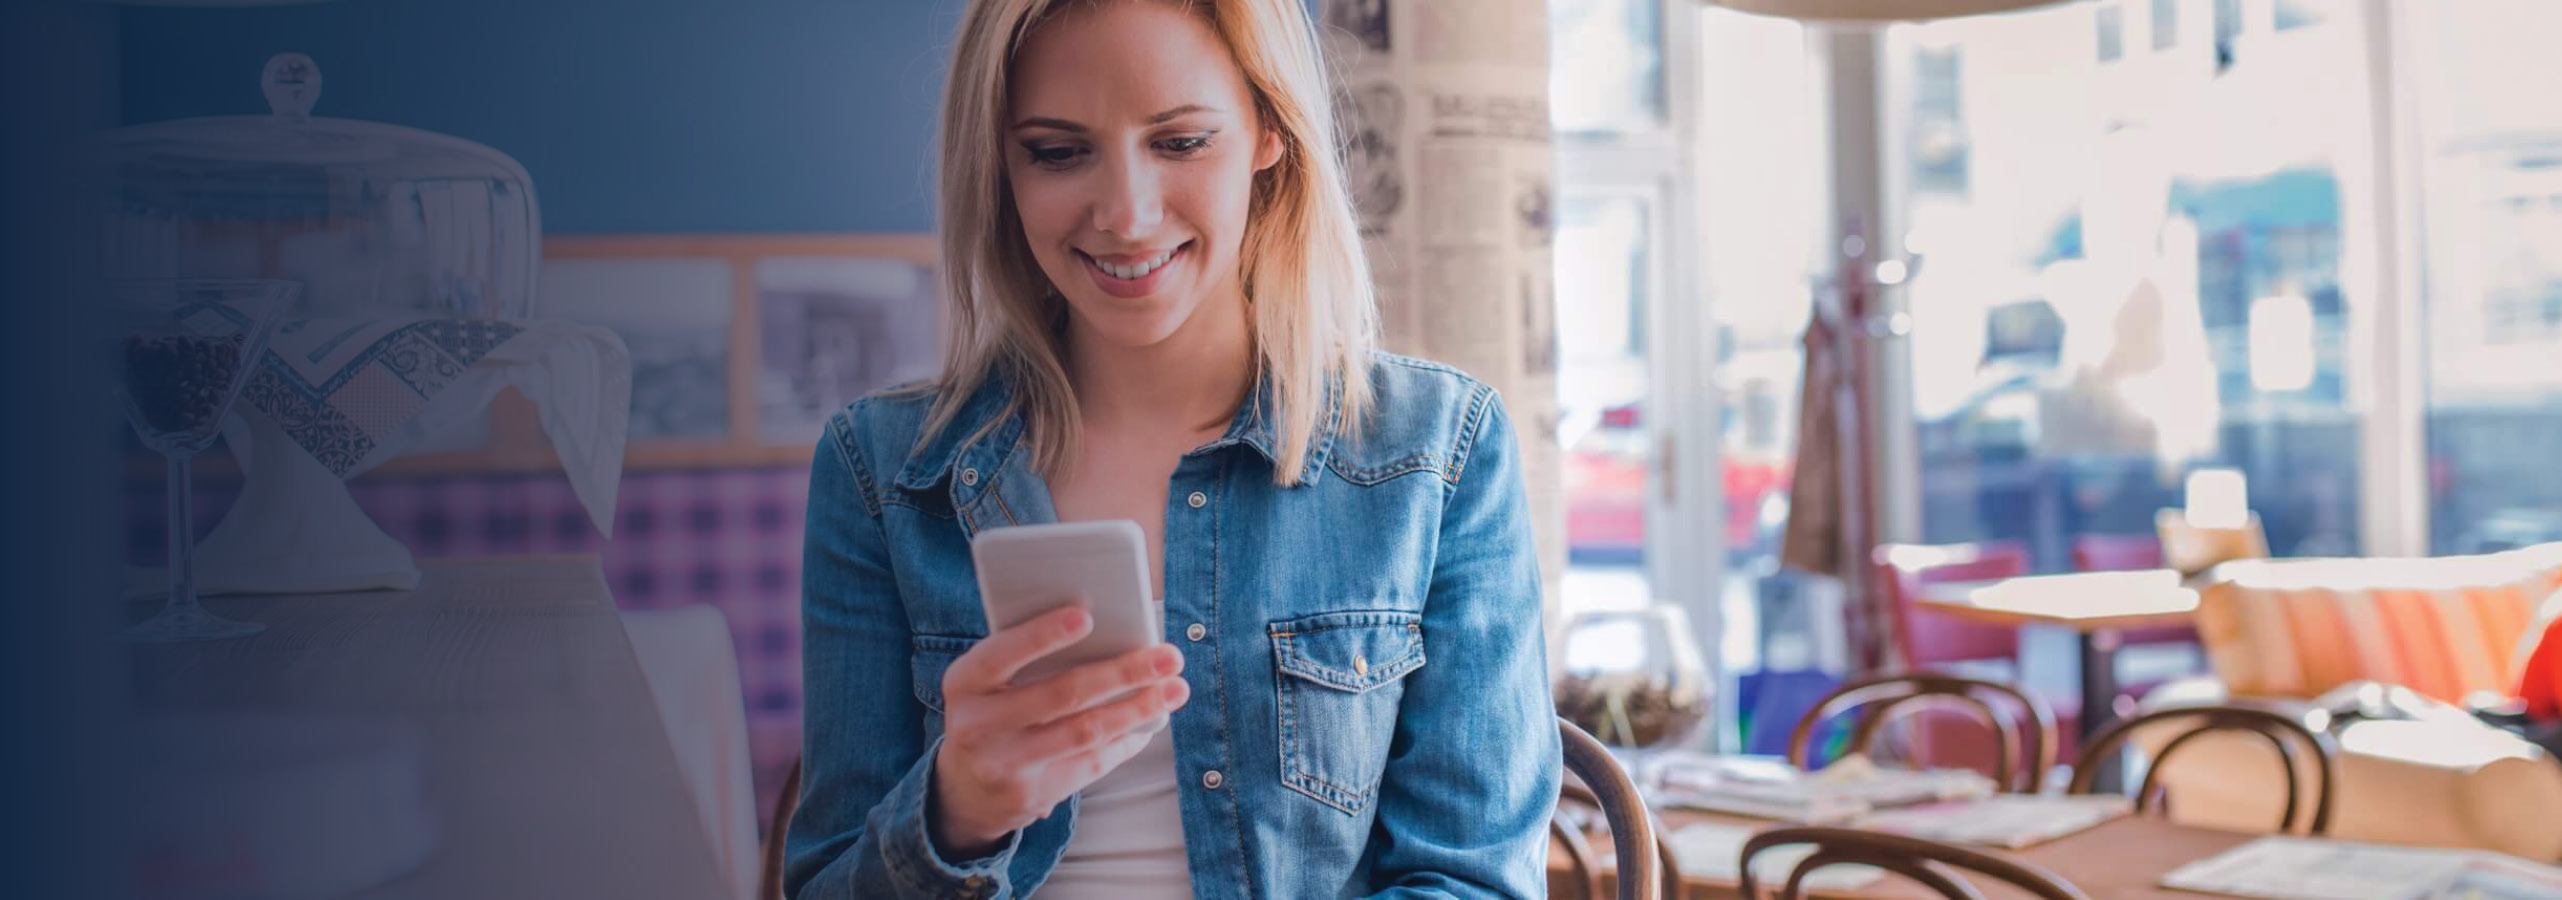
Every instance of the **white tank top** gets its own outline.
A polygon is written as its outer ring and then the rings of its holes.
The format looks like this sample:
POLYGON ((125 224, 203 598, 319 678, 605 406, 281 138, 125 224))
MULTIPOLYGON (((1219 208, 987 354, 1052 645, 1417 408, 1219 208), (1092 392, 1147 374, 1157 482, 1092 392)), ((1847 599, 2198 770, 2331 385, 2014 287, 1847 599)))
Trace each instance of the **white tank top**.
POLYGON ((1193 900, 1180 808, 1172 729, 1163 728, 1139 753, 1082 791, 1070 841, 1047 880, 1031 896, 1031 900, 1193 900))

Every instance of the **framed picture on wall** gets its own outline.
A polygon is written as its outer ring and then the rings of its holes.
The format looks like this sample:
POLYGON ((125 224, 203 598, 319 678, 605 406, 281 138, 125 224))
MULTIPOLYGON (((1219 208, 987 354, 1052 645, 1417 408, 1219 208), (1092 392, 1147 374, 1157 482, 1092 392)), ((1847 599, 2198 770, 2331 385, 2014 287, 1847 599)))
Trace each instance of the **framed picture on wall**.
POLYGON ((937 370, 940 340, 935 272, 930 264, 902 258, 853 256, 771 256, 757 259, 753 273, 761 335, 754 389, 758 410, 756 438, 760 444, 808 446, 818 438, 828 418, 852 399, 884 387, 931 377, 937 370))
POLYGON ((685 256, 604 256, 547 259, 542 271, 539 307, 543 316, 612 328, 626 344, 633 364, 630 439, 633 444, 672 441, 727 443, 732 436, 729 378, 734 328, 733 263, 724 258, 685 256))

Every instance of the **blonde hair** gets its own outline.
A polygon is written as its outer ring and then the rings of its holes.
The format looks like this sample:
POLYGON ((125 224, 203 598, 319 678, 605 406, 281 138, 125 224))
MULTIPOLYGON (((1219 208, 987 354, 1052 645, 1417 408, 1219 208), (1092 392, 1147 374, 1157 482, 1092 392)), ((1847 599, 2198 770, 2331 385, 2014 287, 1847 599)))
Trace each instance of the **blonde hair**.
MULTIPOLYGON (((1374 294, 1330 110, 1330 89, 1313 28, 1301 0, 1184 0, 1186 7, 1203 13, 1225 42, 1250 89, 1260 126, 1280 136, 1282 152, 1276 164, 1258 173, 1240 251, 1240 272, 1262 385, 1273 401, 1276 483, 1294 484, 1328 415, 1331 391, 1340 429, 1363 422, 1373 397, 1367 371, 1378 328, 1374 294)), ((1073 454, 1078 410, 1062 357, 1062 305, 1032 255, 1007 182, 1003 153, 1011 59, 1036 24, 1056 9, 1087 0, 974 0, 962 22, 942 105, 939 234, 949 315, 944 373, 926 388, 937 394, 921 440, 932 440, 992 374, 1001 372, 1014 387, 1014 410, 1025 417, 1035 467, 1054 476, 1073 454)))

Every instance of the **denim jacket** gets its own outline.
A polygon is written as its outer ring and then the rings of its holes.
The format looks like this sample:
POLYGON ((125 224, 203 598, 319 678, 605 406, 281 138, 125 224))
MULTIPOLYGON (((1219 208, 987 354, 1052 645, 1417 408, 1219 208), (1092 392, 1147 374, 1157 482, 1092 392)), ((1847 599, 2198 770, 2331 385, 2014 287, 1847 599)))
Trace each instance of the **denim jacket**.
MULTIPOLYGON (((1317 434, 1297 487, 1276 486, 1269 396, 1258 390, 1221 437, 1184 455, 1172 477, 1163 534, 1165 639, 1184 652, 1192 698, 1171 716, 1187 855, 1198 899, 1544 897, 1547 826, 1560 785, 1560 751, 1546 679, 1538 572, 1515 433, 1493 389, 1445 366, 1382 354, 1372 364, 1376 411, 1358 436, 1336 423, 1317 434)), ((981 528, 1055 520, 1048 485, 1033 468, 1006 384, 991 380, 932 442, 918 443, 931 395, 872 395, 834 416, 814 458, 804 573, 807 719, 802 803, 787 837, 787 895, 797 898, 1009 898, 1033 896, 1067 845, 1077 817, 1074 797, 981 860, 945 860, 928 840, 926 802, 941 724, 943 670, 987 631, 970 564, 969 540, 981 528)))

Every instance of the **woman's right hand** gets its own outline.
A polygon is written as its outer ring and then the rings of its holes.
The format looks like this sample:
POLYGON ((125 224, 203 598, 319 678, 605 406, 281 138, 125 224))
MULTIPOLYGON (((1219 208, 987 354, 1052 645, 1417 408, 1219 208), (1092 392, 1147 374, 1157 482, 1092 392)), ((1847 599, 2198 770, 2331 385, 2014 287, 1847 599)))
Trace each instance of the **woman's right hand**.
POLYGON ((1068 605, 994 633, 954 660, 942 677, 945 729, 935 762, 928 818, 930 836, 947 860, 981 859, 998 849, 1009 834, 1046 816, 1055 806, 1138 753, 1188 697, 1181 652, 1164 643, 1071 669, 1030 684, 1010 684, 1024 666, 1076 642, 1092 628, 1090 616, 1081 605, 1068 605))

